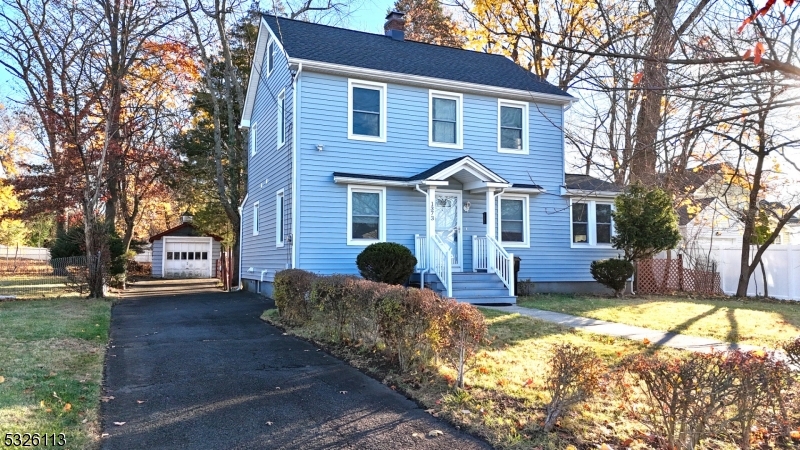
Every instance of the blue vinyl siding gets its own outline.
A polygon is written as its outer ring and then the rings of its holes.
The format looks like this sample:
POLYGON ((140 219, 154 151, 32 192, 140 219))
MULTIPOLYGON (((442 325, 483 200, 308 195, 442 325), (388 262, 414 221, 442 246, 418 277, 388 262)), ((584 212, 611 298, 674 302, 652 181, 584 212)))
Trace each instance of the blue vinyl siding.
MULTIPOLYGON (((428 89, 389 83, 387 94, 387 143, 347 140, 347 78, 304 71, 301 75, 302 87, 299 92, 299 188, 298 267, 322 273, 356 273, 355 258, 364 247, 346 245, 346 225, 347 186, 333 184, 333 172, 411 176, 443 161, 469 155, 512 183, 538 184, 547 189, 546 193, 530 195, 530 248, 508 249, 523 260, 520 276, 535 281, 592 281, 588 267, 592 260, 615 256, 617 251, 597 248, 571 249, 570 244, 570 222, 569 199, 560 195, 563 178, 562 106, 557 105, 529 103, 530 151, 528 155, 502 154, 497 152, 497 98, 464 94, 464 149, 428 147, 428 89), (322 151, 317 150, 318 143, 324 146, 322 151)), ((410 188, 389 188, 387 192, 387 240, 414 247, 413 235, 425 233, 425 210, 424 195, 410 188)), ((464 193, 462 201, 471 201, 471 210, 463 213, 464 270, 471 270, 471 235, 486 235, 481 215, 485 210, 485 194, 464 193)))
POLYGON ((153 242, 152 247, 152 252, 151 273, 153 277, 163 277, 163 239, 158 239, 153 242))
POLYGON ((262 72, 250 123, 256 127, 257 152, 254 157, 248 149, 248 197, 242 209, 241 276, 245 279, 260 279, 262 270, 268 270, 264 280, 271 280, 275 273, 288 267, 291 263, 291 255, 292 247, 289 241, 291 231, 292 169, 292 79, 287 60, 276 45, 273 71, 267 78, 266 73, 267 57, 263 61, 262 72), (276 247, 276 193, 283 188, 284 193, 284 247, 276 247), (286 138, 284 144, 278 147, 277 131, 278 97, 283 89, 285 96, 286 138), (255 237, 252 232, 253 218, 253 206, 254 202, 259 202, 259 234, 255 237))

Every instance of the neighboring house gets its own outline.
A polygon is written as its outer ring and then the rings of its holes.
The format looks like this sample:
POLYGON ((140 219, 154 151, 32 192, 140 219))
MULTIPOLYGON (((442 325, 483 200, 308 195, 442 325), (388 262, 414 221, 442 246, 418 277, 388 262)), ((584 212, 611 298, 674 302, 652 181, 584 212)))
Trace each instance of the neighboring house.
POLYGON ((158 278, 211 278, 215 276, 216 263, 220 257, 220 242, 222 238, 215 235, 202 233, 193 226, 191 213, 186 212, 181 216, 182 224, 151 237, 149 241, 152 245, 152 276, 158 278))
POLYGON ((241 206, 241 277, 244 288, 271 295, 271 283, 278 270, 298 268, 324 274, 357 274, 356 257, 370 243, 388 241, 406 245, 418 258, 416 281, 421 277, 441 292, 473 303, 512 302, 513 255, 521 258, 520 278, 533 280, 541 291, 598 290, 589 272, 590 261, 617 256, 609 241, 614 228, 609 214, 617 188, 586 176, 565 176, 563 117, 573 98, 504 57, 404 40, 402 13, 387 15, 386 36, 267 16, 262 17, 241 125, 250 131, 248 195, 241 206))
MULTIPOLYGON (((746 210, 749 200, 749 191, 745 183, 737 181, 733 176, 735 169, 729 165, 723 163, 708 165, 686 170, 681 176, 672 178, 671 187, 682 201, 682 205, 678 209, 679 223, 684 240, 683 248, 691 248, 706 254, 711 246, 718 247, 740 246, 744 228, 739 211, 746 210)), ((791 218, 772 245, 800 243, 800 225, 797 218, 791 218)), ((781 209, 782 205, 761 200, 764 207, 781 209)))

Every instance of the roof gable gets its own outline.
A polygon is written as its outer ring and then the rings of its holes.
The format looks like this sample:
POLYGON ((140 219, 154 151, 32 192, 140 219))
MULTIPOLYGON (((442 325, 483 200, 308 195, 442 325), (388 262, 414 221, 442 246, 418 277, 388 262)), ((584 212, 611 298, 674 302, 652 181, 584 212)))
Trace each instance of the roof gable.
POLYGON ((509 59, 503 56, 405 40, 399 41, 386 36, 277 17, 264 14, 263 19, 280 42, 289 58, 411 75, 525 91, 562 97, 565 103, 573 99, 569 94, 517 65, 509 59))
POLYGON ((159 240, 166 236, 183 236, 206 237, 211 237, 217 241, 222 241, 222 237, 212 234, 201 233, 193 224, 186 222, 155 235, 150 238, 148 242, 152 243, 157 240, 159 240))

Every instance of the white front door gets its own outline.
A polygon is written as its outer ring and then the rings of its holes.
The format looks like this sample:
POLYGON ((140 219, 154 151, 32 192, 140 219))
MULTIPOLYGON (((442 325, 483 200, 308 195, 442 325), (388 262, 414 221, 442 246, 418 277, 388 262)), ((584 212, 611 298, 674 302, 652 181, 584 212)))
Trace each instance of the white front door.
POLYGON ((462 266, 463 241, 462 236, 461 191, 448 191, 436 190, 435 213, 435 232, 445 243, 451 247, 453 257, 453 261, 452 271, 457 272, 462 271, 463 265, 462 266))
POLYGON ((164 249, 165 253, 163 275, 166 278, 206 278, 211 276, 210 272, 211 262, 211 249, 207 239, 170 239, 168 237, 164 244, 164 249))

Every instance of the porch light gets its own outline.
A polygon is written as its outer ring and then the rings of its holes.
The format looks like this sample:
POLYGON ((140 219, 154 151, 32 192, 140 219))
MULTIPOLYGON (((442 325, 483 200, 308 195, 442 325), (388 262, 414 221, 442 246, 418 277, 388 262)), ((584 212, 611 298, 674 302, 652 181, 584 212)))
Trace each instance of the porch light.
POLYGON ((472 204, 468 201, 464 203, 463 208, 465 212, 468 212, 470 209, 471 205, 472 204))
POLYGON ((187 211, 182 214, 181 217, 181 223, 191 223, 193 220, 193 214, 187 210, 187 211))

